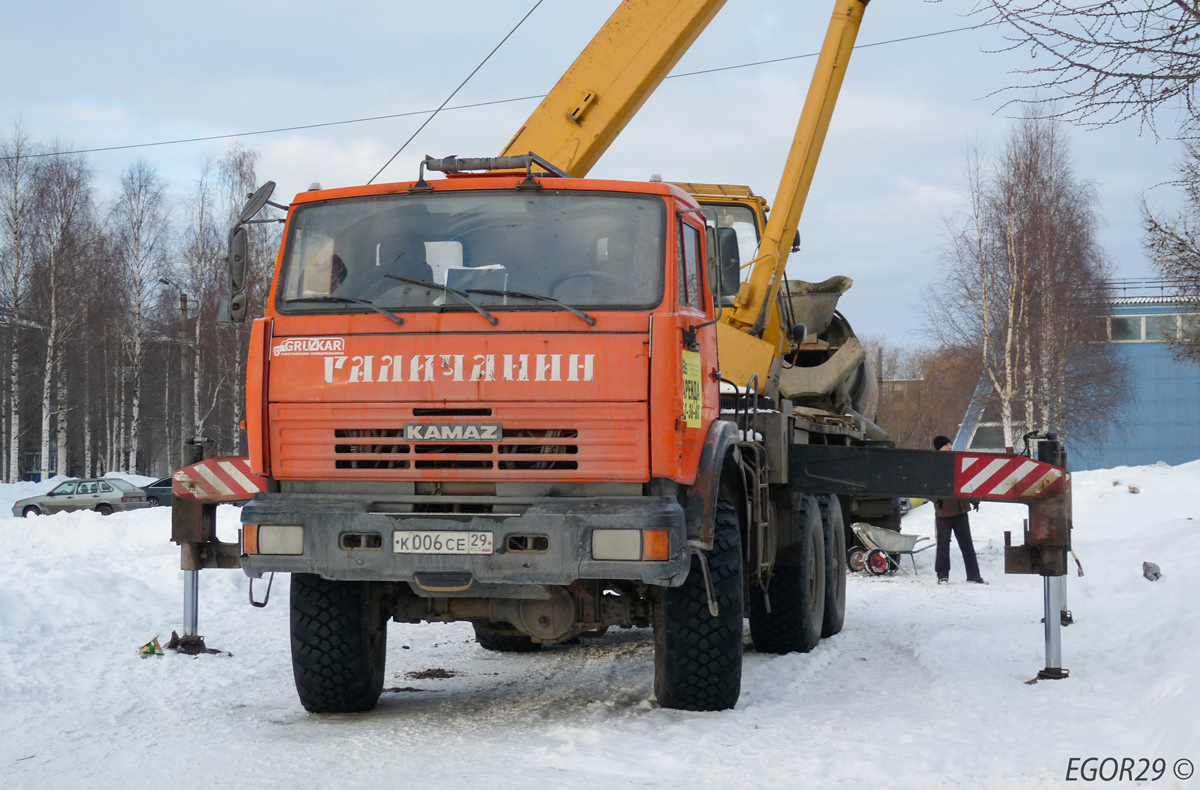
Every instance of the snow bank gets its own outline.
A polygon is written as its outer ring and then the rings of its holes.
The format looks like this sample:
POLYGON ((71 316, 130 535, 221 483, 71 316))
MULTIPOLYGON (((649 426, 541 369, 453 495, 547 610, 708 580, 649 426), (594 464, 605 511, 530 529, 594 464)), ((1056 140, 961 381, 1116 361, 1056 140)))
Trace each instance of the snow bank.
MULTIPOLYGON (((1170 775, 1176 759, 1200 760, 1196 711, 1200 709, 1200 654, 1198 462, 1174 468, 1140 467, 1075 474, 1075 546, 1087 575, 1069 577, 1069 603, 1077 623, 1063 631, 1063 657, 1071 679, 1025 685, 1044 664, 1040 578, 1003 575, 1003 531, 1020 534, 1025 508, 987 504, 971 517, 986 586, 964 584, 961 558, 953 548, 952 584, 936 586, 931 551, 917 555, 918 570, 881 578, 851 576, 846 629, 807 655, 746 655, 743 695, 737 709, 714 715, 663 710, 651 700, 652 654, 647 631, 615 631, 599 641, 530 655, 499 655, 482 652, 462 625, 390 626, 387 688, 378 710, 359 716, 312 716, 302 710, 293 691, 288 653, 286 577, 277 577, 268 609, 247 606, 248 580, 239 572, 202 572, 200 627, 209 644, 233 655, 139 659, 136 646, 180 628, 182 580, 166 507, 111 515, 79 513, 0 521, 0 788, 114 787, 146 782, 182 788, 275 787, 553 788, 698 787, 1028 788, 1062 786, 1071 757, 1164 758, 1167 773, 1156 787, 1194 786, 1170 775), (1141 577, 1145 559, 1160 564, 1164 578, 1152 584, 1141 577), (411 674, 442 668, 452 677, 420 680, 411 674)), ((932 509, 924 505, 905 517, 904 532, 932 535, 932 509)), ((227 540, 235 533, 238 510, 225 506, 219 514, 219 530, 227 540)))

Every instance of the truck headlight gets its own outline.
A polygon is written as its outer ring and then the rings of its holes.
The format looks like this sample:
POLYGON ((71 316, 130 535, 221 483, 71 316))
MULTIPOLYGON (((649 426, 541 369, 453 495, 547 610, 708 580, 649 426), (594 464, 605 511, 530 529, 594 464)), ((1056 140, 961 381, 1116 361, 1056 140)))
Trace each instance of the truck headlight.
POLYGON ((597 560, 638 561, 666 561, 669 557, 669 531, 661 529, 646 530, 628 529, 597 529, 592 532, 592 558, 597 560))
POLYGON ((279 555, 302 555, 304 547, 304 531, 302 526, 282 525, 244 525, 242 532, 242 550, 244 554, 279 555))

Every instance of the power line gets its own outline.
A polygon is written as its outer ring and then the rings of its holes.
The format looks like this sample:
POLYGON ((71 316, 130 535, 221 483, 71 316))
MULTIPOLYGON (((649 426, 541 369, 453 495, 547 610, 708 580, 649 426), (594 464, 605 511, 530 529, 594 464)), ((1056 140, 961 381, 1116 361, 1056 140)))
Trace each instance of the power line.
MULTIPOLYGON (((693 76, 790 61, 817 57, 819 52, 798 55, 757 61, 733 65, 706 69, 669 75, 666 79, 693 76)), ((855 45, 854 50, 869 48, 922 39, 999 25, 1000 21, 993 21, 952 29, 868 43, 855 45)))
MULTIPOLYGON (((152 142, 22 155, 29 158, 116 151, 221 140, 354 124, 424 115, 430 116, 417 133, 439 112, 469 109, 542 99, 546 94, 532 95, 450 106, 445 105, 465 83, 462 83, 438 109, 413 111, 351 119, 298 125, 245 132, 194 137, 152 142)), ((795 55, 667 75, 666 79, 675 79, 817 57, 819 52, 795 55)), ((975 25, 856 45, 853 49, 864 49, 969 31, 999 25, 1002 21, 991 21, 975 25)), ((467 79, 471 77, 496 50, 494 49, 467 79)), ((6 161, 15 157, 0 157, 0 161, 6 161)))
POLYGON ((544 0, 537 0, 532 7, 525 15, 493 49, 443 102, 419 127, 373 176, 366 184, 371 184, 432 120, 458 92, 483 66, 516 31, 541 4, 544 0))
MULTIPOLYGON (((434 110, 421 110, 360 118, 283 127, 245 132, 214 135, 144 143, 22 155, 27 158, 114 151, 200 142, 253 136, 360 123, 429 114, 434 110)), ((543 94, 467 104, 444 108, 450 110, 467 109, 544 98, 543 94)), ((3 157, 2 159, 9 159, 14 157, 3 157)))

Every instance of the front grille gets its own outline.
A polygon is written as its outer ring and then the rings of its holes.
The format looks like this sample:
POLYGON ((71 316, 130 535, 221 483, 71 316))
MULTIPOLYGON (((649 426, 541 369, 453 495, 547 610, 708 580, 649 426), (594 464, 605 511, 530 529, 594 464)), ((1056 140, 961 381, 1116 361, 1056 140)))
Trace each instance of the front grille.
MULTIPOLYGON (((547 456, 578 455, 578 444, 564 444, 557 440, 578 438, 579 430, 562 428, 514 430, 498 443, 421 443, 405 441, 403 429, 368 429, 340 428, 334 430, 335 438, 368 439, 372 441, 335 444, 334 453, 342 457, 335 460, 335 469, 441 469, 578 470, 578 462, 573 459, 552 458, 547 456), (538 456, 534 458, 504 458, 511 455, 538 456)), ((477 416, 481 409, 462 416, 477 416)))
POLYGON ((646 432, 645 404, 640 403, 515 405, 491 408, 468 407, 418 408, 365 406, 354 411, 344 406, 328 407, 311 404, 272 404, 272 470, 280 479, 328 479, 346 476, 359 479, 546 479, 643 479, 648 467, 648 440, 646 432), (481 416, 504 426, 501 440, 456 442, 405 438, 405 424, 448 425, 477 423, 481 416))
POLYGON ((385 454, 406 456, 412 450, 411 445, 403 442, 403 429, 343 429, 334 430, 334 438, 351 439, 375 439, 372 443, 335 444, 334 453, 353 457, 338 459, 335 463, 335 468, 344 469, 408 469, 412 464, 407 457, 379 459, 374 456, 385 454))

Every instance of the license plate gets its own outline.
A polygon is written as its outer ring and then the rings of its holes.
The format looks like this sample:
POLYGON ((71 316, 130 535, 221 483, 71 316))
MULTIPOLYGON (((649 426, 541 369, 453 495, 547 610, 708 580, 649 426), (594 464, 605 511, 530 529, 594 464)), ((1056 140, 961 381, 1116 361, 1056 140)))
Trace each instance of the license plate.
POLYGON ((459 531, 394 531, 393 536, 393 553, 423 554, 489 555, 493 553, 493 532, 459 531))

